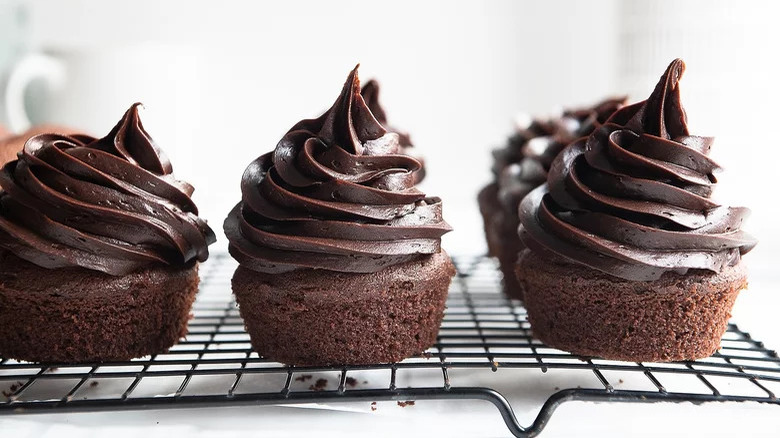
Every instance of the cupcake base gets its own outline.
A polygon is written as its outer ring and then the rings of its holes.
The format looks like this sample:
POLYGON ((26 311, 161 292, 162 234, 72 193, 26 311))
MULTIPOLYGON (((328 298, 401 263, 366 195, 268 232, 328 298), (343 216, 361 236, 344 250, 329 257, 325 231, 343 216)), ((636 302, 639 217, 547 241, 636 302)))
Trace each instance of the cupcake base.
POLYGON ((497 183, 491 183, 483 188, 478 194, 478 203, 481 215, 483 219, 484 229, 488 250, 488 256, 496 257, 500 254, 499 245, 500 243, 499 228, 496 224, 498 217, 497 215, 500 209, 497 198, 498 194, 498 187, 497 183))
POLYGON ((307 269, 281 274, 263 274, 241 267, 236 270, 231 284, 254 349, 262 356, 290 365, 339 365, 395 362, 422 352, 434 343, 442 320, 449 285, 455 270, 448 255, 442 252, 420 260, 389 267, 379 272, 368 274, 346 273, 307 269))
POLYGON ((718 350, 737 294, 748 285, 746 268, 741 264, 726 268, 719 274, 698 270, 682 275, 667 272, 658 280, 650 282, 636 282, 620 279, 583 266, 567 263, 524 250, 518 263, 517 273, 525 294, 525 305, 534 336, 553 347, 580 355, 636 362, 661 362, 699 359, 710 356, 718 350))
POLYGON ((489 255, 498 259, 503 278, 503 286, 504 292, 508 297, 521 300, 523 299, 522 291, 516 277, 515 268, 519 251, 523 250, 523 245, 518 236, 519 220, 516 216, 510 219, 498 200, 498 187, 496 183, 492 183, 481 190, 478 196, 479 207, 483 218, 485 232, 489 255))
POLYGON ((187 324, 198 287, 199 280, 197 263, 184 268, 152 267, 119 278, 83 268, 45 269, 5 252, 0 255, 0 357, 20 360, 53 363, 75 363, 121 361, 166 351, 187 333, 187 324))

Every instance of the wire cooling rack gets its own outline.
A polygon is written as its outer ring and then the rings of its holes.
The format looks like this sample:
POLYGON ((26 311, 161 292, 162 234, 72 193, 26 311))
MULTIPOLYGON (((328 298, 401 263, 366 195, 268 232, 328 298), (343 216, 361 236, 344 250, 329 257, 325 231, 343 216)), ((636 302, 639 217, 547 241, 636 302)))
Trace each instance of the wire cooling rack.
POLYGON ((550 348, 532 338, 524 307, 500 294, 500 277, 493 260, 482 257, 457 257, 458 274, 451 286, 446 315, 436 344, 421 356, 397 363, 339 367, 290 367, 264 359, 253 352, 234 302, 230 300, 230 279, 236 264, 227 256, 218 254, 201 267, 202 285, 187 338, 166 353, 127 362, 73 365, 55 364, 41 365, 0 358, 0 414, 172 408, 176 407, 398 401, 400 406, 416 400, 485 400, 497 407, 511 433, 519 437, 539 434, 559 405, 572 400, 611 402, 673 402, 748 401, 779 404, 776 394, 780 391, 780 361, 777 354, 731 323, 723 339, 721 350, 710 358, 692 362, 664 363, 628 363, 576 356, 550 348), (513 407, 528 400, 510 401, 504 394, 531 381, 545 396, 536 399, 535 419, 527 427, 519 423, 513 407))

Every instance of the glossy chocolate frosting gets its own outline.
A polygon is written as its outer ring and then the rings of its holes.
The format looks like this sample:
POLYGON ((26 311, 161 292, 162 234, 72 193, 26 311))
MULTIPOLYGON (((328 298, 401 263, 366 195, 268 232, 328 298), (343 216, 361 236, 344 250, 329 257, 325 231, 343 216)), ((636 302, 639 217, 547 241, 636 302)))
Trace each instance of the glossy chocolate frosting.
POLYGON ((441 199, 427 197, 414 187, 414 172, 421 167, 418 161, 402 153, 398 134, 389 132, 378 122, 361 95, 356 67, 350 74, 339 97, 330 109, 317 119, 303 120, 290 129, 271 152, 261 156, 249 165, 242 178, 242 201, 231 211, 223 226, 230 242, 229 251, 244 267, 263 273, 278 273, 309 268, 345 272, 367 273, 439 252, 441 236, 451 229, 442 218, 441 199))
POLYGON ((0 247, 26 260, 45 268, 81 267, 120 277, 152 264, 182 266, 194 260, 205 261, 208 256, 207 246, 215 241, 215 234, 198 215, 191 198, 193 188, 186 183, 174 179, 170 162, 144 129, 138 115, 138 104, 134 104, 105 138, 98 139, 85 135, 40 134, 28 139, 18 160, 6 164, 0 173, 0 247))
POLYGON ((581 137, 587 136, 600 126, 618 109, 625 105, 626 97, 612 97, 604 100, 590 107, 566 110, 560 117, 533 120, 529 125, 519 128, 506 147, 493 152, 495 160, 493 170, 496 175, 498 187, 498 198, 503 207, 516 216, 517 206, 525 195, 546 181, 548 171, 553 161, 566 145, 581 137))
POLYGON ((385 127, 387 131, 397 133, 399 137, 399 143, 401 147, 401 153, 412 156, 421 163, 421 168, 414 172, 415 179, 415 183, 419 183, 425 178, 426 172, 424 159, 415 149, 410 136, 407 132, 396 128, 388 123, 387 115, 379 100, 380 89, 379 84, 376 80, 372 79, 362 86, 361 95, 365 103, 378 122, 385 127))
POLYGON ((716 180, 712 173, 720 167, 708 157, 714 138, 689 135, 687 118, 680 101, 679 82, 685 67, 680 59, 672 61, 648 100, 622 108, 588 137, 577 141, 566 148, 552 164, 546 184, 530 193, 520 204, 520 237, 531 250, 551 253, 620 278, 636 281, 654 281, 666 272, 686 273, 690 268, 720 272, 724 266, 738 264, 742 255, 754 247, 757 241, 739 229, 749 213, 747 209, 721 206, 710 198, 716 180))

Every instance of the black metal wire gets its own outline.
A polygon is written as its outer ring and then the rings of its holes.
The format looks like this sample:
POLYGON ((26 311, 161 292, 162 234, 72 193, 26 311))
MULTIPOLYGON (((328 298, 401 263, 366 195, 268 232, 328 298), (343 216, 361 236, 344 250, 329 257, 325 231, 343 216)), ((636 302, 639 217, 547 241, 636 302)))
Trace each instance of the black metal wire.
POLYGON ((188 337, 166 353, 126 362, 72 365, 62 364, 34 364, 0 358, 0 414, 148 409, 171 407, 321 403, 429 400, 486 400, 497 407, 510 431, 518 437, 538 435, 560 403, 573 400, 623 402, 676 402, 745 401, 780 404, 772 388, 780 388, 780 359, 775 351, 769 349, 733 324, 729 325, 721 350, 706 360, 663 364, 617 362, 576 356, 550 348, 532 338, 524 307, 500 294, 499 277, 494 261, 481 257, 457 257, 458 275, 451 288, 446 315, 437 342, 424 356, 397 363, 339 367, 290 367, 264 359, 253 353, 234 302, 229 299, 229 280, 235 265, 228 257, 218 255, 203 266, 202 292, 195 306, 188 337), (546 372, 554 369, 591 371, 602 388, 557 388, 541 407, 535 421, 529 427, 519 424, 509 401, 499 392, 508 388, 454 385, 450 375, 457 370, 483 370, 501 373, 511 369, 527 372, 530 379, 532 370, 546 372), (388 381, 379 388, 364 388, 350 379, 350 373, 383 370, 389 373, 388 381), (426 386, 398 387, 398 372, 426 375, 435 370, 441 371, 441 380, 426 386), (672 376, 706 388, 702 393, 671 391, 662 383, 672 376), (335 389, 317 386, 305 378, 321 372, 339 373, 335 389), (632 387, 629 381, 610 381, 608 374, 643 376, 653 390, 632 387), (224 382, 218 391, 204 392, 192 384, 195 378, 224 382), (93 394, 100 382, 117 383, 121 389, 104 394, 93 394), (160 378, 181 379, 176 388, 157 386, 155 382, 160 378), (276 376, 282 377, 277 388, 267 388, 276 376), (139 386, 149 386, 146 393, 139 393, 139 386))

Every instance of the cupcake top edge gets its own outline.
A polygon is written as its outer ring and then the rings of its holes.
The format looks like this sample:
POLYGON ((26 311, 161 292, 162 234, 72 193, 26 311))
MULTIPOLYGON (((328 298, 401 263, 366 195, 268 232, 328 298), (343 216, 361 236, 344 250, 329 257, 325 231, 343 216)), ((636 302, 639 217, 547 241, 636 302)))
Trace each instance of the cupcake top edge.
POLYGON ((653 281, 666 272, 685 273, 692 269, 720 272, 724 267, 738 264, 741 257, 755 246, 757 240, 740 229, 749 212, 747 208, 722 206, 711 198, 717 181, 713 172, 720 168, 709 156, 714 138, 689 135, 686 114, 680 99, 679 83, 685 68, 683 61, 677 58, 668 67, 648 99, 619 109, 587 138, 582 138, 569 145, 551 164, 546 184, 531 192, 520 204, 521 238, 531 249, 548 250, 569 260, 626 280, 653 281))

